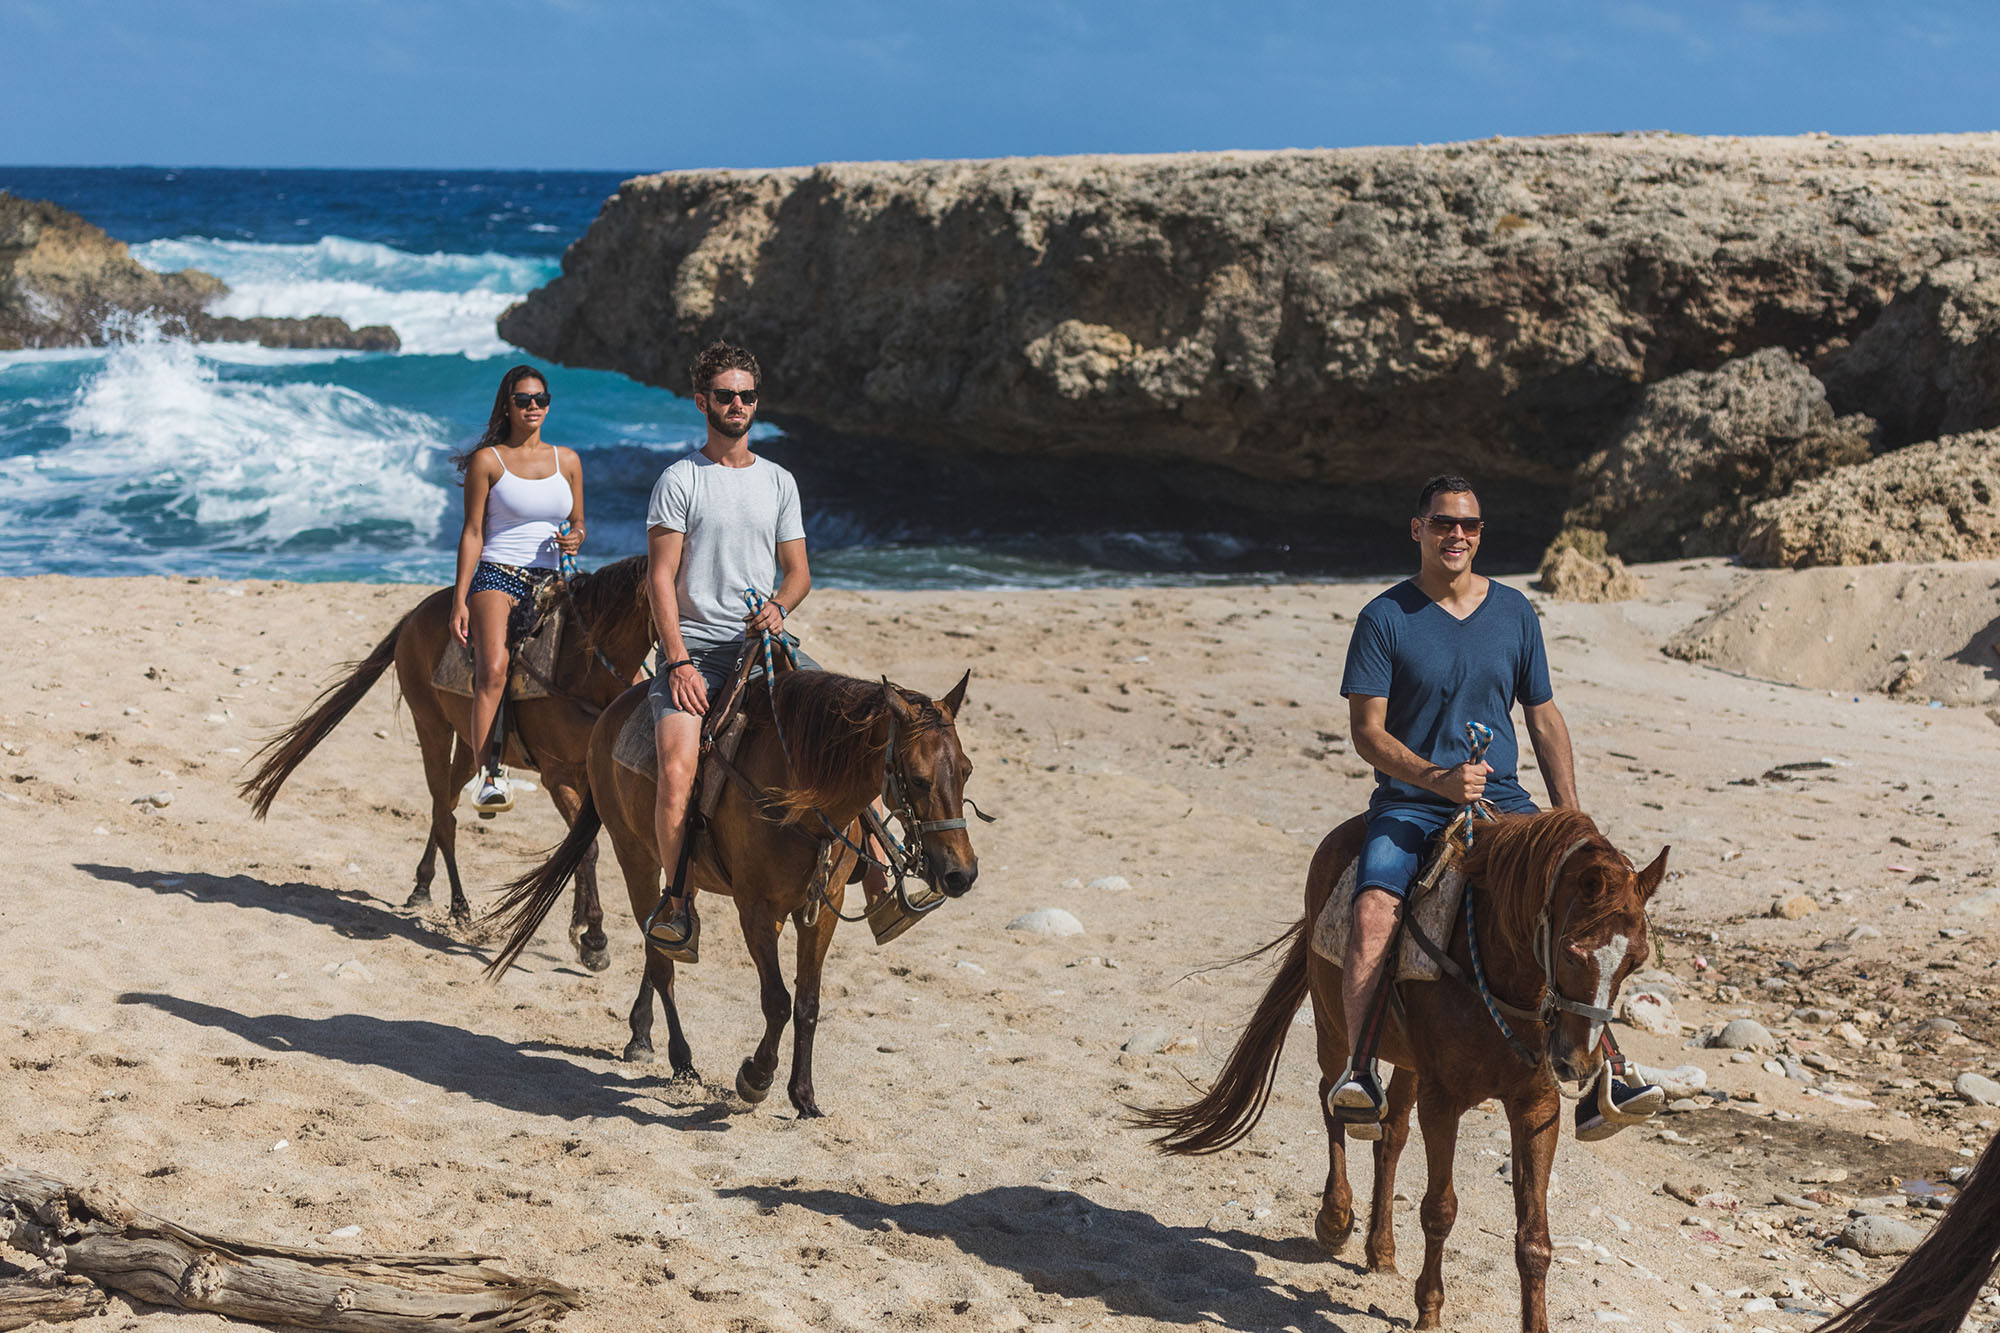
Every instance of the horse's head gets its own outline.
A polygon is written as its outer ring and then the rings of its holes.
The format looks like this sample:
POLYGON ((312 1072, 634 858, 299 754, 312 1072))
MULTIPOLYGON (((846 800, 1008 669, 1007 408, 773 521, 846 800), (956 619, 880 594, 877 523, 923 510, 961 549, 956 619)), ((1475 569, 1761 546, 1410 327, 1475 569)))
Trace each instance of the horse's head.
MULTIPOLYGON (((1625 978, 1643 963, 1650 951, 1646 907, 1664 878, 1668 849, 1663 848, 1651 864, 1637 871, 1601 837, 1571 848, 1555 868, 1549 899, 1547 977, 1558 997, 1600 1010, 1611 1010, 1625 978)), ((1592 1077, 1602 1060, 1598 1047, 1602 1024, 1596 1017, 1559 1008, 1547 1028, 1547 1051, 1558 1078, 1567 1081, 1592 1077)))
POLYGON ((885 701, 894 725, 895 748, 885 768, 884 798, 893 813, 902 804, 910 820, 909 832, 921 849, 926 879, 953 898, 967 893, 978 876, 978 864, 965 824, 964 788, 973 766, 960 744, 955 728, 955 716, 962 706, 969 681, 969 670, 945 697, 934 700, 883 682, 885 701))

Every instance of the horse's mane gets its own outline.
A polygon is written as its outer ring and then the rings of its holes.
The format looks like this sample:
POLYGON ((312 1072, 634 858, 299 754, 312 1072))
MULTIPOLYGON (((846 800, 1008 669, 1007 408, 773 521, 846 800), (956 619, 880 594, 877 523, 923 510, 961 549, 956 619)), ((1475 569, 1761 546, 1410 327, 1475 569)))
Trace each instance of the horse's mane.
MULTIPOLYGON (((1525 951, 1532 948, 1551 873, 1568 850, 1581 841, 1585 845, 1569 858, 1571 871, 1599 863, 1609 870, 1626 871, 1626 863, 1587 814, 1570 808, 1527 814, 1498 816, 1493 822, 1476 825, 1474 844, 1462 868, 1467 881, 1478 884, 1496 911, 1494 930, 1501 944, 1525 951)), ((1585 930, 1593 923, 1585 919, 1571 928, 1585 930)), ((1614 903, 1597 904, 1599 911, 1609 910, 1614 903)))
MULTIPOLYGON (((865 680, 825 671, 801 670, 778 674, 772 689, 773 714, 783 735, 792 765, 790 785, 773 794, 789 820, 796 820, 814 809, 834 805, 858 787, 872 788, 879 778, 890 710, 883 682, 865 680)), ((926 695, 890 685, 917 713, 898 727, 902 745, 947 723, 943 713, 926 695)))
POLYGON ((603 649, 606 639, 631 614, 649 615, 649 599, 646 556, 636 555, 613 562, 593 571, 579 573, 567 581, 567 593, 584 636, 586 649, 603 649))

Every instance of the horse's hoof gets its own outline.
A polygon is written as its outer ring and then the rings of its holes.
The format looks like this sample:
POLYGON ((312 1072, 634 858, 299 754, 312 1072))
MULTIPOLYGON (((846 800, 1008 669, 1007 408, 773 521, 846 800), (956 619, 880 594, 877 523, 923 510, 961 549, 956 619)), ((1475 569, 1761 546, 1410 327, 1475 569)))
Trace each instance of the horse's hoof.
POLYGON ((746 1102, 754 1105, 762 1102, 769 1096, 773 1080, 767 1078, 760 1087, 754 1080, 751 1063, 747 1060, 739 1068, 735 1082, 738 1095, 746 1102))
POLYGON ((629 1041, 623 1052, 622 1060, 632 1063, 651 1063, 655 1058, 654 1049, 649 1042, 643 1042, 636 1040, 629 1041))
POLYGON ((796 1094, 791 1094, 790 1099, 800 1119, 822 1118, 825 1114, 818 1106, 815 1100, 810 1096, 801 1097, 796 1094))
POLYGON ((408 897, 403 905, 405 910, 428 908, 432 901, 431 892, 427 886, 417 886, 408 897))
POLYGON ((696 1086, 701 1084, 702 1080, 696 1069, 690 1065, 675 1068, 668 1082, 674 1085, 696 1086))
POLYGON ((1339 1257, 1353 1231, 1353 1217, 1349 1217, 1344 1225, 1337 1226, 1330 1221, 1326 1212, 1322 1209, 1315 1218, 1315 1240, 1330 1257, 1339 1257))
POLYGON ((594 941, 587 933, 576 943, 579 961, 591 972, 601 972, 609 967, 611 959, 608 947, 608 940, 600 933, 594 941))

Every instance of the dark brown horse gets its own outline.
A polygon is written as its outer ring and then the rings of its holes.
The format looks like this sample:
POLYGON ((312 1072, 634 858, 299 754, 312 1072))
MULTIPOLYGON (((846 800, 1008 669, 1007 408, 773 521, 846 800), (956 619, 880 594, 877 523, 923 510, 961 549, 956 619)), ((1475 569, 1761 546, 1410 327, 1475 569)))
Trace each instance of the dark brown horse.
MULTIPOLYGON (((1546 1021, 1513 1023, 1515 1036, 1536 1057, 1533 1064, 1515 1055, 1473 987, 1448 979, 1399 985, 1400 1009, 1383 1029, 1380 1055, 1395 1066, 1382 1138, 1375 1145, 1375 1181, 1366 1257, 1370 1271, 1395 1271, 1392 1203, 1398 1159, 1408 1139, 1410 1108, 1416 1107, 1430 1170, 1420 1213, 1427 1246, 1416 1290, 1419 1329, 1438 1328, 1443 1300, 1442 1255, 1458 1210, 1452 1171, 1459 1123, 1465 1112, 1489 1097, 1501 1100, 1512 1130, 1522 1329, 1546 1333, 1545 1287, 1551 1252, 1546 1193, 1562 1110, 1557 1081, 1591 1077, 1599 1062, 1595 1021, 1544 1006, 1551 997, 1608 1009, 1624 977, 1648 956, 1646 905, 1664 876, 1666 852, 1636 873, 1582 812, 1558 810, 1485 823, 1465 864, 1480 962, 1495 997, 1544 1014, 1546 1021)), ((1323 1249, 1339 1254, 1355 1225, 1342 1125, 1324 1114, 1325 1096, 1343 1071, 1350 1047, 1340 1004, 1340 968, 1311 949, 1314 923, 1361 846, 1365 823, 1358 817, 1333 830, 1320 844, 1309 871, 1303 920, 1264 950, 1286 948, 1278 973, 1209 1093, 1187 1107, 1139 1112, 1138 1123, 1160 1131, 1161 1150, 1184 1155, 1217 1152, 1246 1137, 1263 1112, 1292 1019, 1308 993, 1312 1000, 1321 1074, 1320 1099, 1329 1137, 1329 1172, 1314 1231, 1323 1249)), ((1447 951, 1469 976, 1474 970, 1462 912, 1447 951)))
MULTIPOLYGON (((818 1116, 811 1066, 823 967, 855 858, 829 831, 840 828, 858 845, 860 814, 888 786, 901 790, 917 822, 953 825, 916 834, 925 879, 953 898, 972 888, 978 863, 964 826, 963 789, 972 767, 954 731, 970 674, 937 701, 900 687, 818 671, 780 673, 773 690, 754 683, 745 697, 750 722, 734 762, 755 794, 732 782, 721 797, 690 872, 695 888, 733 897, 747 947, 758 972, 766 1031, 736 1075, 736 1089, 749 1103, 764 1101, 775 1079, 779 1041, 789 1017, 795 1025, 789 1096, 801 1116, 818 1116), (795 998, 788 992, 779 965, 779 938, 788 917, 797 927, 795 998), (833 856, 823 903, 809 901, 809 887, 825 842, 833 856)), ((649 708, 644 689, 634 688, 607 709, 593 733, 588 763, 591 796, 568 836, 542 867, 513 883, 491 915, 510 935, 487 973, 498 976, 519 954, 582 860, 601 823, 609 832, 637 922, 644 923, 660 898, 661 884, 655 829, 655 781, 615 762, 612 750, 629 714, 649 708)), ((652 995, 660 996, 669 1027, 669 1060, 676 1080, 698 1079, 674 1000, 675 965, 649 946, 644 979, 631 1013, 626 1059, 651 1059, 652 995)))
MULTIPOLYGON (((450 639, 451 589, 433 592, 396 624, 372 652, 323 693, 299 721, 270 740, 249 762, 262 764, 239 788, 262 819, 288 777, 362 699, 392 663, 415 725, 431 799, 431 828, 406 907, 428 906, 437 857, 441 851, 451 890, 451 919, 463 927, 472 921, 456 861, 454 808, 474 766, 470 699, 438 690, 432 683, 433 672, 450 639)), ((509 702, 508 764, 538 771, 558 811, 572 826, 588 800, 585 754, 595 719, 637 676, 653 637, 643 557, 631 557, 573 578, 566 587, 572 613, 563 628, 547 697, 509 702)), ((599 971, 610 961, 597 892, 594 848, 580 866, 570 934, 582 962, 599 971)))
POLYGON ((2000 1266, 2000 1154, 1991 1143, 1937 1227, 1924 1239, 1889 1280, 1820 1328, 1817 1333, 1957 1333, 1988 1280, 2000 1266))

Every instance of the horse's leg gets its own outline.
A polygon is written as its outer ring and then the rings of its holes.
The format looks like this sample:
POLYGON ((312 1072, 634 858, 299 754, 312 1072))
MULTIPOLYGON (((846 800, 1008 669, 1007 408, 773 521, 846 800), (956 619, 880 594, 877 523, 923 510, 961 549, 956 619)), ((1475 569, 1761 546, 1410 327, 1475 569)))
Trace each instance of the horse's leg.
POLYGON ((464 892, 455 854, 456 821, 454 811, 459 794, 472 775, 476 760, 474 752, 461 740, 453 747, 451 767, 447 776, 441 814, 434 793, 433 833, 442 855, 450 889, 450 920, 459 928, 469 928, 472 922, 472 913, 464 892))
POLYGON ((812 1074, 812 1054, 819 1014, 823 966, 838 919, 836 913, 843 899, 842 875, 836 874, 827 892, 827 901, 812 928, 805 927, 801 914, 793 915, 797 928, 797 960, 794 984, 794 1056, 787 1094, 802 1118, 811 1118, 823 1115, 816 1102, 812 1074))
POLYGON ((746 1102, 759 1103, 767 1097, 774 1080, 779 1039, 790 1016, 792 1000, 781 973, 777 942, 783 920, 772 921, 761 904, 751 904, 742 885, 738 885, 738 911, 746 943, 759 976, 761 1005, 766 1022, 766 1031, 755 1052, 740 1065, 736 1082, 738 1093, 746 1102))
POLYGON ((1442 1262, 1446 1241, 1456 1219, 1458 1203, 1453 1183, 1454 1159, 1462 1110, 1451 1103, 1445 1093, 1427 1083, 1418 1084, 1416 1104, 1427 1159, 1428 1181, 1421 1207, 1421 1219, 1425 1237, 1425 1260, 1415 1288, 1418 1309, 1417 1330, 1439 1328, 1443 1299, 1442 1262))
MULTIPOLYGON (((644 950, 641 987, 629 1017, 631 1035, 623 1055, 627 1061, 650 1062, 654 1049, 651 1038, 653 996, 658 993, 669 1027, 669 1058, 674 1081, 699 1081, 675 1002, 675 970, 672 963, 648 948, 644 950)), ((606 826, 625 882, 634 919, 642 925, 657 899, 660 870, 649 836, 633 835, 619 818, 606 826)), ((618 797, 618 793, 608 790, 605 795, 607 810, 618 797)))
POLYGON ((1328 968, 1315 956, 1308 964, 1318 1058, 1320 1066, 1319 1103, 1328 1138, 1329 1170, 1314 1228, 1316 1241, 1329 1256, 1340 1255, 1354 1227, 1352 1193, 1347 1176, 1345 1126, 1328 1114, 1327 1097, 1345 1067, 1347 1056, 1345 1031, 1338 1014, 1338 971, 1328 968))
POLYGON ((1545 1082, 1506 1103, 1512 1133, 1513 1177, 1517 1221, 1515 1247, 1521 1299, 1521 1326, 1525 1333, 1546 1333, 1548 1326, 1546 1312, 1546 1277, 1552 1257, 1547 1201, 1550 1172, 1558 1138, 1561 1104, 1556 1086, 1545 1082))
MULTIPOLYGON (((594 844, 585 855, 576 872, 570 938, 581 962, 591 971, 603 971, 609 964, 608 940, 603 929, 603 912, 598 893, 596 872, 598 853, 594 844)), ((567 824, 573 825, 583 803, 582 775, 570 766, 549 762, 542 768, 542 776, 551 798, 567 824)))
POLYGON ((1416 1099, 1418 1080, 1413 1072, 1399 1067, 1394 1070, 1387 1093, 1387 1107, 1381 1139, 1376 1142, 1374 1155, 1375 1173, 1372 1195, 1370 1224, 1365 1251, 1369 1271, 1392 1273, 1396 1271, 1393 1210, 1398 1163, 1409 1136, 1410 1111, 1416 1099))
POLYGON ((452 812, 458 790, 453 784, 458 745, 454 730, 428 686, 420 691, 406 688, 403 694, 410 710, 424 764, 426 783, 431 799, 431 821, 426 846, 416 872, 414 889, 403 905, 410 910, 429 907, 437 857, 442 850, 457 894, 453 838, 456 820, 452 812))

